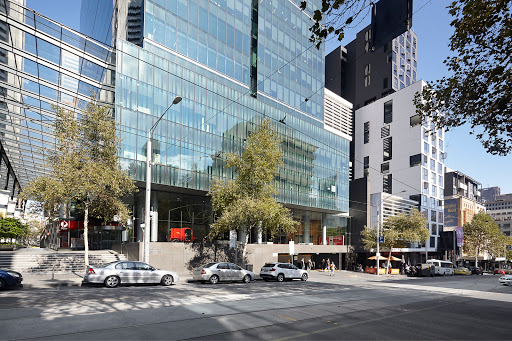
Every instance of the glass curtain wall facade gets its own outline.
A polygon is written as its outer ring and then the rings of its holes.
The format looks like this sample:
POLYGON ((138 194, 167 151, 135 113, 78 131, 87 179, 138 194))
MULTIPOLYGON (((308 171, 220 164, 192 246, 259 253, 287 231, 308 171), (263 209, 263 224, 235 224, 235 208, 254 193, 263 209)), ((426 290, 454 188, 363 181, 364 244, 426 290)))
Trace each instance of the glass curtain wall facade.
MULTIPOLYGON (((171 192, 187 194, 188 207, 203 207, 210 182, 214 177, 233 178, 232 170, 224 168, 225 153, 242 151, 247 136, 266 118, 271 119, 282 140, 284 162, 275 181, 279 191, 278 200, 293 209, 295 218, 303 222, 295 235, 281 236, 279 242, 294 241, 320 243, 321 228, 326 227, 329 235, 343 234, 347 225, 346 218, 335 215, 348 212, 349 141, 324 129, 323 116, 323 49, 318 50, 308 42, 310 19, 293 1, 206 1, 146 0, 144 4, 144 47, 138 47, 121 39, 117 40, 116 118, 122 140, 122 165, 143 188, 145 179, 147 131, 178 95, 184 98, 180 104, 172 106, 157 127, 153 137, 153 183, 158 192, 151 204, 159 216, 159 240, 163 239, 167 229, 174 227, 182 199, 171 192)), ((134 203, 136 220, 142 216, 143 197, 139 194, 134 203)), ((208 233, 206 226, 198 234, 208 233)))
POLYGON ((52 127, 55 114, 51 106, 56 105, 75 112, 77 117, 93 93, 100 103, 113 107, 115 75, 115 54, 111 49, 36 13, 14 2, 2 2, 8 6, 0 6, 0 22, 1 30, 4 34, 0 34, 0 86, 1 90, 0 107, 1 120, 0 131, 2 144, 22 187, 34 177, 44 173, 44 156, 40 149, 53 147, 55 143, 52 127))

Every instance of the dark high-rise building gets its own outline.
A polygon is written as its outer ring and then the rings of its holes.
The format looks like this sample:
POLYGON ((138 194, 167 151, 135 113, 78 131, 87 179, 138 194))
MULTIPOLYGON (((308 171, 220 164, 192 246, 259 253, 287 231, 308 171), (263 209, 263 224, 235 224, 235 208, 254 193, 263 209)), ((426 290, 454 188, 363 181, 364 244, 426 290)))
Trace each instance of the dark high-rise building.
POLYGON ((496 197, 500 195, 501 193, 500 187, 496 186, 493 187, 483 188, 481 192, 482 194, 482 202, 486 203, 487 202, 492 202, 496 200, 496 197))

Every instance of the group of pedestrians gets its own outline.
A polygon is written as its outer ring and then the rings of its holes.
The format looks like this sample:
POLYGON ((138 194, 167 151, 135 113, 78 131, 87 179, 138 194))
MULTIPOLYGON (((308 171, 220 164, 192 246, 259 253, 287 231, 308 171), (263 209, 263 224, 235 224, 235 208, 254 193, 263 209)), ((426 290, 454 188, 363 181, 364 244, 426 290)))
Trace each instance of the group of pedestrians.
MULTIPOLYGON (((322 259, 321 266, 321 271, 325 272, 325 271, 329 272, 329 276, 334 276, 334 271, 336 268, 335 264, 328 259, 322 259)), ((300 265, 303 270, 308 270, 308 274, 312 268, 315 268, 315 262, 310 259, 307 260, 307 263, 303 257, 300 264, 300 265)))

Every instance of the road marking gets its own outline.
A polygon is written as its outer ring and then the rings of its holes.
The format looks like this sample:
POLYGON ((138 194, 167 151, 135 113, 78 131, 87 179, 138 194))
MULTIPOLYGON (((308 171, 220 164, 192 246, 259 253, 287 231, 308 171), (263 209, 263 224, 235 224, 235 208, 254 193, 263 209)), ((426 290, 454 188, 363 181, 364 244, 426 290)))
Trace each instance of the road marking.
POLYGON ((298 320, 296 320, 292 318, 281 315, 277 315, 279 316, 292 321, 296 322, 298 320))

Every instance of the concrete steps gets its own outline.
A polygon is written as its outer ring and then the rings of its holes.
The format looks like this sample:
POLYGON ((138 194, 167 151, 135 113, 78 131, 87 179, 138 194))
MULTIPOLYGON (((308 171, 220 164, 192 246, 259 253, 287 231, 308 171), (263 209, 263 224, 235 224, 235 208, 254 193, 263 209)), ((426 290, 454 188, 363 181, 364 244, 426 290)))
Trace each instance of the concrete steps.
MULTIPOLYGON (((57 252, 0 252, 0 269, 9 269, 23 273, 30 272, 37 272, 41 273, 50 272, 55 272, 59 273, 68 272, 85 272, 84 251, 71 252, 59 251, 57 252)), ((100 251, 91 251, 89 254, 89 264, 94 265, 99 265, 121 260, 126 260, 126 256, 109 250, 104 250, 100 251)))

